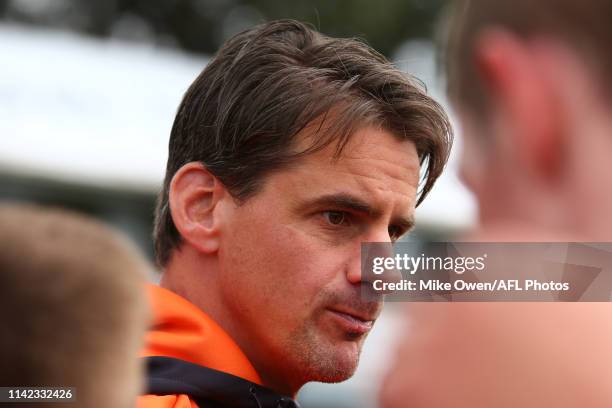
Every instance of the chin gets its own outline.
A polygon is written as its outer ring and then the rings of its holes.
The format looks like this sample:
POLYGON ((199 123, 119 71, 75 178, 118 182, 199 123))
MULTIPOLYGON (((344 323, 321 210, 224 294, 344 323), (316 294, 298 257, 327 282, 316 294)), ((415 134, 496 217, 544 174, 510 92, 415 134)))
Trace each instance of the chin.
POLYGON ((331 370, 319 371, 317 378, 310 380, 325 383, 337 383, 345 381, 351 378, 354 374, 356 370, 357 366, 356 364, 351 367, 335 367, 331 370))
POLYGON ((315 361, 311 362, 310 369, 309 381, 314 381, 326 383, 336 383, 345 381, 353 376, 358 366, 360 350, 339 350, 334 353, 324 353, 315 361))
POLYGON ((327 331, 306 330, 301 332, 299 336, 293 336, 285 350, 290 350, 291 362, 285 365, 293 367, 294 373, 298 373, 304 384, 313 381, 328 383, 335 383, 344 381, 352 377, 358 366, 362 346, 365 335, 355 338, 344 333, 339 334, 334 330, 331 334, 327 331))

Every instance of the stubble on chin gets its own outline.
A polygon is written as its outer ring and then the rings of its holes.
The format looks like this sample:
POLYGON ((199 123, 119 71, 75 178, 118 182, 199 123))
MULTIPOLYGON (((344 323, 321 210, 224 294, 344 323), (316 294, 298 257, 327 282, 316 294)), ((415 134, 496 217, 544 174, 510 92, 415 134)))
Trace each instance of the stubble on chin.
POLYGON ((365 336, 342 339, 330 339, 326 333, 321 332, 315 322, 311 323, 293 331, 290 336, 288 349, 292 350, 291 363, 293 372, 303 384, 314 381, 328 383, 335 383, 347 380, 354 374, 358 366, 362 346, 365 336))

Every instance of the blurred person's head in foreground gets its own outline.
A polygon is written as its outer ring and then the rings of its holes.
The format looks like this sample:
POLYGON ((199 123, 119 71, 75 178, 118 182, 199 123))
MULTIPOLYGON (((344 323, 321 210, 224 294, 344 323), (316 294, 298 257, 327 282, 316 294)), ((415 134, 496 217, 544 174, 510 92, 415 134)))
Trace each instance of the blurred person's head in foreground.
POLYGON ((449 95, 460 117, 465 143, 461 167, 463 179, 476 195, 479 203, 481 223, 494 233, 494 224, 506 231, 511 228, 523 237, 531 231, 545 239, 609 240, 612 229, 612 189, 608 188, 612 162, 609 158, 612 151, 612 56, 610 52, 612 1, 604 0, 505 1, 462 0, 456 2, 455 16, 451 24, 446 59, 449 95))
MULTIPOLYGON (((612 236, 612 189, 610 185, 612 142, 612 57, 609 46, 612 36, 612 1, 534 0, 504 1, 474 0, 457 2, 449 37, 447 64, 450 97, 459 114, 465 138, 461 176, 476 195, 480 208, 480 228, 469 240, 508 242, 583 240, 609 241, 612 236)), ((601 407, 612 407, 612 308, 610 303, 490 303, 459 303, 408 305, 410 319, 396 359, 382 389, 383 407, 601 407)))
POLYGON ((0 386, 75 387, 77 402, 72 404, 81 407, 133 407, 143 384, 143 371, 138 357, 149 316, 146 298, 143 286, 149 265, 128 240, 110 228, 90 218, 66 211, 29 205, 15 205, 3 204, 0 209, 0 321, 2 325, 0 337, 0 386))
MULTIPOLYGON (((359 40, 330 38, 297 21, 278 21, 256 26, 228 40, 188 90, 179 108, 171 134, 166 178, 158 206, 155 238, 158 261, 165 270, 160 285, 194 304, 234 342, 242 356, 239 370, 212 357, 183 353, 184 359, 250 380, 292 397, 308 381, 338 382, 349 378, 355 371, 363 341, 381 311, 381 301, 361 301, 360 244, 365 241, 392 242, 411 229, 415 206, 423 200, 442 171, 450 148, 451 136, 446 114, 415 79, 397 69, 385 58, 359 40)), ((222 352, 211 347, 209 355, 222 352)))

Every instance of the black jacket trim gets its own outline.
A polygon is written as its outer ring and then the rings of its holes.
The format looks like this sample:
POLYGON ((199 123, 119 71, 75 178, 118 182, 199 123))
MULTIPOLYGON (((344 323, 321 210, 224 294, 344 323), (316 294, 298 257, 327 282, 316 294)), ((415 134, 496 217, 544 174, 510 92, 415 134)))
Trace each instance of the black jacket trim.
POLYGON ((162 395, 183 394, 189 395, 201 408, 299 408, 297 402, 288 397, 282 396, 267 388, 239 377, 182 360, 174 358, 158 356, 144 358, 146 365, 147 375, 146 394, 162 395))

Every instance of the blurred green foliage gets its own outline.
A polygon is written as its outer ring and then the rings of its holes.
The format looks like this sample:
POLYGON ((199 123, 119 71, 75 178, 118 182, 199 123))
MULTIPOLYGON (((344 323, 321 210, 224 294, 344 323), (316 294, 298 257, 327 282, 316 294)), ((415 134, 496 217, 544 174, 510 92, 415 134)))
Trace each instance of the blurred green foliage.
POLYGON ((363 38, 380 51, 389 56, 405 40, 415 38, 430 38, 433 33, 437 15, 448 0, 293 0, 289 1, 267 0, 0 0, 0 19, 38 25, 66 28, 100 37, 116 37, 176 46, 193 52, 212 53, 231 35, 254 24, 273 19, 292 18, 311 23, 321 31, 329 35, 346 37, 355 36, 363 38))
POLYGON ((312 23, 324 33, 334 36, 357 36, 365 38, 368 42, 378 50, 388 55, 399 45, 408 39, 417 38, 430 38, 433 33, 437 16, 446 1, 442 0, 384 0, 380 1, 362 0, 327 0, 280 2, 269 0, 254 0, 250 2, 255 5, 270 18, 281 18, 287 16, 312 23))

